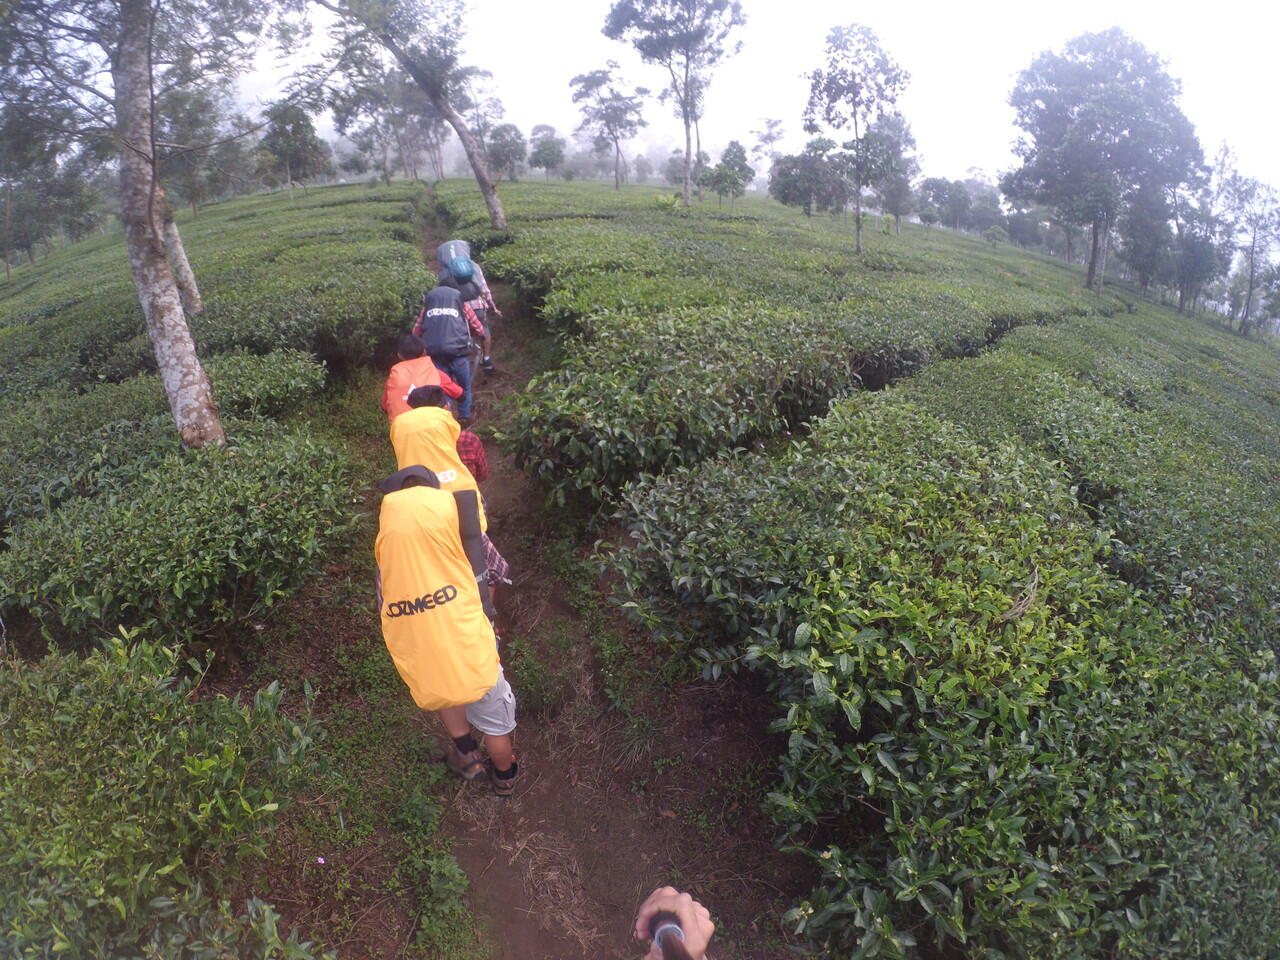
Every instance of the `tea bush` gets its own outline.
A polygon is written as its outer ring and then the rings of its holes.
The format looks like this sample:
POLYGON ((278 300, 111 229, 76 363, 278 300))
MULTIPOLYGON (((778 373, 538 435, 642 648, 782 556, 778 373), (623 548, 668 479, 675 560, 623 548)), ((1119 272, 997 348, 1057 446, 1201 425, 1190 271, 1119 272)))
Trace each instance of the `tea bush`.
POLYGON ((1153 317, 1119 335, 1106 324, 1085 320, 1046 330, 1016 332, 990 354, 961 364, 941 363, 902 385, 902 391, 937 413, 988 439, 1011 435, 1063 464, 1098 525, 1113 536, 1109 566, 1166 605, 1186 597, 1200 622, 1251 647, 1280 642, 1280 488, 1280 417, 1268 409, 1267 392, 1280 378, 1280 357, 1208 328, 1158 326, 1159 338, 1140 335, 1160 319, 1153 317), (1203 363, 1204 350, 1232 357, 1231 365, 1203 363))
POLYGON ((375 346, 403 328, 429 276, 416 247, 422 187, 401 184, 390 188, 347 187, 254 197, 210 206, 181 225, 207 308, 190 322, 233 444, 240 447, 228 457, 182 455, 158 378, 120 237, 101 237, 54 252, 0 290, 0 530, 8 548, 0 553, 0 608, 22 607, 71 637, 90 625, 154 622, 189 635, 260 611, 293 587, 348 524, 351 505, 343 490, 346 474, 329 453, 301 438, 271 432, 270 419, 296 413, 324 386, 326 373, 369 362, 375 346), (284 472, 273 478, 270 447, 278 441, 284 472))
POLYGON ((325 382, 325 367, 307 353, 296 350, 280 350, 259 356, 243 351, 228 352, 213 357, 207 365, 207 371, 213 386, 215 398, 221 412, 243 417, 265 417, 278 419, 299 412, 303 404, 320 392, 325 382))
MULTIPOLYGON (((48 391, 29 400, 5 405, 0 412, 0 532, 26 519, 46 513, 72 497, 92 496, 105 484, 118 481, 120 472, 147 469, 181 447, 157 376, 139 375, 121 383, 102 383, 80 395, 48 391)), ((238 422, 235 417, 277 417, 296 411, 322 388, 325 378, 324 367, 300 351, 280 351, 260 357, 241 352, 215 356, 206 364, 227 429, 234 435, 253 428, 238 422)))
POLYGON ((342 539, 354 518, 349 466, 341 457, 304 434, 273 427, 228 448, 168 453, 153 466, 119 475, 94 497, 67 503, 61 509, 24 524, 9 540, 9 549, 0 555, 0 608, 20 606, 48 626, 71 636, 121 623, 155 626, 177 636, 188 636, 263 612, 300 582, 326 547, 342 539))
MULTIPOLYGON (((242 349, 258 354, 287 349, 303 350, 339 371, 366 360, 377 343, 401 330, 430 279, 415 242, 422 187, 401 184, 389 188, 339 187, 312 189, 306 193, 262 195, 205 207, 197 218, 180 217, 180 226, 207 308, 189 323, 201 356, 242 349)), ((102 237, 54 252, 47 260, 24 270, 24 283, 0 289, 0 401, 29 397, 49 388, 80 393, 102 380, 120 381, 155 368, 120 237, 102 237)))
POLYGON ((178 650, 128 635, 114 638, 85 657, 53 652, 37 663, 8 660, 0 669, 0 767, 0 951, 7 956, 215 957, 248 956, 307 958, 320 955, 310 945, 282 939, 270 906, 253 900, 242 915, 205 894, 206 878, 228 874, 243 853, 264 850, 274 811, 302 781, 314 730, 308 713, 292 719, 280 713, 281 690, 273 684, 245 705, 221 696, 195 697, 203 671, 183 670, 178 650))
POLYGON ((1280 851, 1280 756, 1275 749, 1279 680, 1272 651, 1255 653, 1191 630, 1174 604, 1158 612, 1098 564, 1110 549, 1056 464, 1008 438, 984 444, 894 392, 844 400, 815 429, 813 439, 774 458, 731 456, 635 484, 623 498, 633 543, 612 558, 632 608, 703 646, 709 674, 748 665, 770 676, 788 738, 780 788, 768 799, 786 845, 807 852, 821 872, 821 883, 791 918, 827 952, 854 956, 935 956, 957 944, 973 956, 1266 956, 1280 949, 1270 871, 1280 851))
POLYGON ((974 354, 1015 326, 1057 321, 1067 316, 1120 310, 1120 301, 1086 294, 1057 269, 1026 258, 994 256, 979 243, 913 232, 905 238, 877 238, 863 257, 855 257, 848 234, 824 223, 803 228, 776 213, 765 216, 725 216, 701 210, 680 218, 653 206, 649 191, 626 191, 616 199, 604 191, 523 185, 508 190, 511 231, 507 236, 488 230, 478 194, 471 188, 449 183, 437 189, 437 198, 493 274, 509 279, 540 306, 543 318, 570 336, 565 366, 532 382, 520 397, 509 433, 519 458, 560 493, 602 498, 639 472, 657 472, 754 440, 772 437, 865 383, 877 385, 941 358, 974 354))
POLYGON ((118 384, 101 384, 84 394, 47 391, 25 401, 0 404, 0 531, 53 509, 71 497, 89 495, 102 479, 128 463, 150 464, 179 448, 179 439, 171 417, 161 415, 168 408, 158 379, 153 376, 139 376, 118 384))

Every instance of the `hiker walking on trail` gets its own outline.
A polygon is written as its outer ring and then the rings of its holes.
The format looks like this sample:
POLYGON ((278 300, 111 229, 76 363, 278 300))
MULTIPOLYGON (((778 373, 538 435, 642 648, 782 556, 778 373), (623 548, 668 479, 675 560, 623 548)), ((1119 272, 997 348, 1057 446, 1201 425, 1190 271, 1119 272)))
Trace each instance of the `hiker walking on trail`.
POLYGON ((471 259, 470 248, 466 241, 450 240, 437 247, 437 258, 440 264, 439 279, 441 283, 459 289, 464 301, 472 308, 484 329, 481 367, 487 372, 492 372, 494 368, 491 356, 492 336, 488 318, 488 312, 501 319, 502 314, 495 301, 480 264, 471 259))
POLYGON ((495 599, 498 586, 503 583, 510 584, 509 565, 493 544, 487 533, 487 519, 476 479, 460 457, 458 445, 461 429, 456 419, 445 407, 445 396, 440 387, 420 387, 411 392, 407 400, 411 409, 393 420, 390 435, 399 469, 416 464, 424 466, 436 474, 441 489, 448 491, 474 491, 479 499, 478 511, 487 565, 487 580, 491 600, 495 599))
POLYGON ((383 637, 395 665, 420 709, 437 711, 453 743, 445 758, 450 768, 464 779, 475 780, 486 774, 486 764, 471 729, 480 731, 491 763, 490 778, 494 792, 502 798, 512 795, 518 772, 511 735, 516 726, 515 699, 500 662, 492 624, 493 608, 480 584, 486 573, 476 492, 443 490, 434 472, 415 463, 378 484, 383 496, 375 545, 379 610, 383 637))
POLYGON ((405 334, 399 338, 397 350, 399 362, 392 366, 384 388, 382 408, 386 411, 390 422, 410 408, 407 397, 418 386, 439 386, 449 398, 456 400, 463 396, 463 389, 446 373, 441 371, 427 354, 421 338, 412 334, 405 334))
POLYGON ((427 293, 417 321, 412 332, 421 338, 427 353, 438 368, 463 388, 463 393, 459 403, 458 415, 461 420, 470 421, 473 409, 472 381, 469 357, 472 349, 471 335, 483 336, 484 329, 469 306, 464 303, 458 290, 441 284, 427 293))

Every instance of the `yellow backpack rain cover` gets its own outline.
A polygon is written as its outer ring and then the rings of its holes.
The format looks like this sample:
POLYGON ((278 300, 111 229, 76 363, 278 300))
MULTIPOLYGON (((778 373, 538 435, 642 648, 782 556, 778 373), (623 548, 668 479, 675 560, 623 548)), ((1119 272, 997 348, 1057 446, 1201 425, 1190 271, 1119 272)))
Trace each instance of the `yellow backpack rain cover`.
POLYGON ((375 556, 381 579, 381 624, 383 637, 397 669, 419 707, 432 710, 476 702, 497 682, 499 662, 494 631, 482 608, 479 587, 460 540, 456 500, 449 491, 423 486, 414 486, 386 495, 382 500, 375 556))
MULTIPOLYGON (((427 406, 415 408, 399 415, 391 423, 390 436, 399 469, 414 465, 421 465, 436 474, 441 489, 446 491, 471 490, 479 492, 477 483, 457 452, 457 442, 461 428, 452 413, 444 408, 427 406)), ((487 519, 481 498, 479 508, 479 516, 482 531, 487 531, 487 519)))

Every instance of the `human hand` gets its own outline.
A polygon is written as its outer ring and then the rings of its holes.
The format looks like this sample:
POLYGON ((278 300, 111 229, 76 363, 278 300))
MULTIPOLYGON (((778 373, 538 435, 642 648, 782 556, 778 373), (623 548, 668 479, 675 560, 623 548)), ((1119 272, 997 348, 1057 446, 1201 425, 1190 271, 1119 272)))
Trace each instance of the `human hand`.
MULTIPOLYGON (((705 951, 715 930, 707 909, 687 894, 668 886, 655 889, 639 908, 634 925, 634 934, 637 940, 649 940, 651 935, 649 927, 651 918, 660 912, 666 911, 675 914, 685 935, 684 946, 693 960, 705 960, 705 951)), ((652 943, 644 960, 662 960, 662 953, 656 943, 652 943)))

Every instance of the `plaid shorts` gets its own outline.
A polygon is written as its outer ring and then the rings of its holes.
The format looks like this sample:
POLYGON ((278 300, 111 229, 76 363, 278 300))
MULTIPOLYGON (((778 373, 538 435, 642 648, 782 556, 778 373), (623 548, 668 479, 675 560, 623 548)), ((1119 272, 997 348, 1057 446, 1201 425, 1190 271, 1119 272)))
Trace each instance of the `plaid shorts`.
POLYGON ((486 557, 487 579, 489 586, 493 587, 501 583, 511 584, 509 577, 510 568, 508 563, 496 548, 486 533, 483 537, 486 557))

